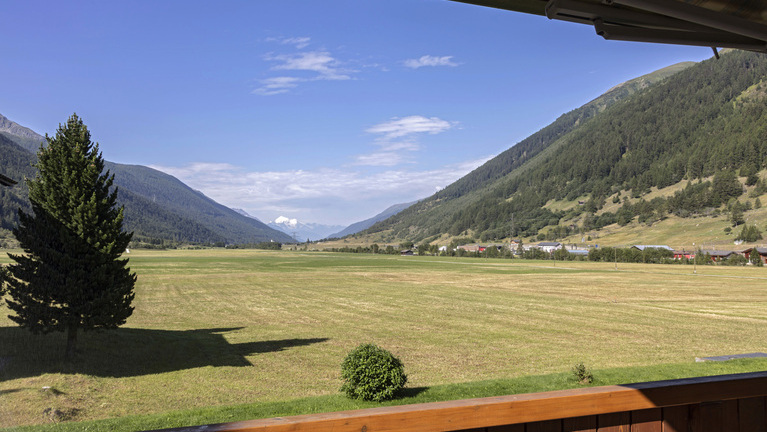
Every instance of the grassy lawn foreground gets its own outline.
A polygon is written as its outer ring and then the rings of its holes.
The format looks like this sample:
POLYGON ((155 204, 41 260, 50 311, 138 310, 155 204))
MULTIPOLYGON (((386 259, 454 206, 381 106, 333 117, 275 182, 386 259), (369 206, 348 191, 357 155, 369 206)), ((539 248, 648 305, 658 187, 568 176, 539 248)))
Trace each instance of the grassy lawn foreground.
MULTIPOLYGON (((675 364, 665 376, 645 375, 650 379, 717 373, 717 366, 678 366, 692 363, 695 357, 765 351, 763 327, 767 318, 767 269, 698 266, 697 276, 689 266, 619 264, 618 272, 613 264, 545 262, 229 250, 131 252, 131 268, 139 274, 134 313, 125 327, 111 332, 81 334, 79 363, 62 364, 63 339, 60 333, 37 338, 15 327, 0 310, 0 427, 49 423, 53 409, 74 421, 153 414, 168 421, 148 428, 176 424, 166 412, 186 410, 202 413, 237 411, 237 406, 271 406, 265 415, 286 415, 284 401, 300 399, 318 411, 354 408, 338 395, 340 363, 347 352, 361 342, 375 342, 399 356, 405 365, 411 389, 423 389, 412 401, 490 395, 466 388, 489 386, 509 392, 500 382, 532 375, 550 375, 555 382, 564 383, 573 364, 581 362, 596 370, 653 370, 656 365, 675 364), (457 383, 478 382, 460 390, 443 392, 457 383)), ((744 371, 767 366, 767 362, 735 362, 726 372, 744 371)), ((231 413, 217 417, 221 422, 237 416, 231 413)), ((634 380, 644 375, 629 374, 624 379, 634 380)), ((3 252, 0 263, 9 262, 3 252)))

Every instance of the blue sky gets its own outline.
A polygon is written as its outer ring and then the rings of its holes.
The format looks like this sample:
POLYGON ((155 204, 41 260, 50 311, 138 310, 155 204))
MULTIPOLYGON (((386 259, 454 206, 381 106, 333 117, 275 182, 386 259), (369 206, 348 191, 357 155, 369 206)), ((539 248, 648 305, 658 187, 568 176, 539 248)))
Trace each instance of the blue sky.
POLYGON ((51 133, 74 112, 83 118, 106 158, 119 163, 147 165, 165 171, 227 206, 242 208, 266 222, 282 215, 306 222, 346 225, 372 216, 393 204, 423 199, 543 127, 562 114, 585 103, 619 83, 680 61, 700 61, 713 55, 705 48, 604 41, 588 26, 442 0, 353 0, 141 1, 8 1, 2 3, 0 70, 0 114, 42 134, 51 133))

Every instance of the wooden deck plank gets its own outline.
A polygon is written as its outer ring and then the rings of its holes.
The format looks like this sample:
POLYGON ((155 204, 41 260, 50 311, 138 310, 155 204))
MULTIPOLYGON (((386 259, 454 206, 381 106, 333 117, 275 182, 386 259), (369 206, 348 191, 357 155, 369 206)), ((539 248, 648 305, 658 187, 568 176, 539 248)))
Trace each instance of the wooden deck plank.
POLYGON ((765 397, 755 397, 751 398, 739 399, 739 430, 742 432, 767 432, 767 416, 765 410, 765 397))
POLYGON ((700 403, 700 419, 701 429, 706 432, 726 432, 730 430, 725 429, 723 413, 723 403, 718 401, 716 402, 700 403))
POLYGON ((556 420, 552 420, 536 422, 528 423, 526 426, 526 432, 562 432, 562 421, 558 419, 556 420))
POLYGON ((689 416, 689 408, 687 405, 666 407, 662 409, 662 417, 663 415, 662 428, 662 432, 688 432, 689 416))
POLYGON ((736 400, 723 401, 723 419, 724 429, 727 431, 740 431, 739 422, 739 418, 738 407, 740 401, 736 400))
POLYGON ((563 432, 597 432, 597 416, 581 416, 583 417, 569 418, 563 420, 563 432))
POLYGON ((508 425, 492 427, 487 427, 487 432, 525 432, 525 424, 515 424, 513 425, 508 425))
POLYGON ((631 412, 631 432, 662 432, 662 409, 658 408, 650 409, 635 411, 631 412))
POLYGON ((629 411, 619 412, 600 415, 597 418, 597 432, 631 432, 630 429, 631 416, 629 411))

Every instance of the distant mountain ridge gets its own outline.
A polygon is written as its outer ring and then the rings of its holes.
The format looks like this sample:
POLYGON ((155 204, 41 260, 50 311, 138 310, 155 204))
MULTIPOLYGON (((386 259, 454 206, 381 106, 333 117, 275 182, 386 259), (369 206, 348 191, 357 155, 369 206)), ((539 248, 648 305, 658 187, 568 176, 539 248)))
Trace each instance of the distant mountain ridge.
POLYGON ((45 142, 45 138, 32 130, 16 123, 10 120, 1 114, 0 115, 0 134, 5 136, 27 150, 34 153, 39 149, 41 143, 45 142))
MULTIPOLYGON (((215 243, 254 243, 267 241, 292 242, 291 237, 280 231, 272 229, 259 221, 245 216, 214 201, 198 191, 193 190, 174 177, 148 167, 107 162, 105 168, 115 175, 115 185, 119 188, 118 204, 125 206, 125 229, 134 232, 134 241, 170 240, 178 242, 215 243)), ((28 144, 44 138, 2 116, 2 133, 0 137, 0 171, 18 180, 19 184, 11 188, 0 188, 0 228, 10 229, 18 222, 16 210, 20 207, 29 213, 28 192, 22 178, 33 178, 36 170, 31 166, 36 161, 36 152, 31 151, 28 144)))
POLYGON ((330 234, 344 227, 336 225, 327 225, 315 223, 303 223, 294 218, 292 219, 284 216, 280 216, 273 221, 268 222, 267 226, 283 232, 293 237, 300 242, 311 240, 318 240, 326 238, 330 234))
POLYGON ((231 209, 238 213, 249 218, 250 218, 260 221, 258 222, 262 222, 258 218, 250 214, 243 209, 237 208, 233 208, 231 209))
POLYGON ((358 233, 370 227, 377 222, 384 220, 396 214, 418 202, 417 200, 412 202, 392 205, 380 213, 368 219, 354 223, 339 232, 328 235, 328 238, 339 238, 358 233))

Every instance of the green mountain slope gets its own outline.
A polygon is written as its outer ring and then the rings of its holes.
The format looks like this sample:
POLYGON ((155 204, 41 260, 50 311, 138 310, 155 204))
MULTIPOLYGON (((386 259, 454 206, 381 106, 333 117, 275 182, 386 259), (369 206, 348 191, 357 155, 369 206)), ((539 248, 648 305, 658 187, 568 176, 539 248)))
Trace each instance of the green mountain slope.
POLYGON ((434 198, 440 200, 455 198, 466 194, 486 186, 491 182, 504 176, 533 158, 553 143, 617 102, 695 64, 694 62, 682 62, 620 84, 612 88, 602 95, 579 108, 562 115, 552 123, 514 146, 510 148, 436 194, 434 198))
POLYGON ((721 172, 741 173, 757 172, 767 165, 767 82, 767 57, 751 53, 729 52, 719 60, 708 60, 669 75, 654 85, 648 83, 600 105, 601 97, 581 108, 563 116, 551 125, 518 144, 444 190, 391 218, 372 227, 366 232, 390 239, 422 240, 446 234, 454 236, 468 234, 488 239, 509 237, 513 228, 515 235, 534 236, 546 232, 562 237, 576 230, 595 229, 613 223, 648 223, 674 215, 695 216, 714 212, 728 212, 741 193, 722 194, 712 183, 679 192, 679 196, 642 201, 652 188, 662 188, 686 180, 697 181, 721 172), (609 197, 626 203, 613 213, 602 210, 609 197), (698 203, 691 206, 685 196, 698 203))
MULTIPOLYGON (((212 200, 201 193, 193 190, 175 178, 153 169, 141 166, 116 164, 107 161, 106 168, 115 175, 115 184, 119 188, 118 203, 125 207, 125 229, 134 232, 134 239, 139 241, 166 240, 206 243, 224 242, 229 243, 254 243, 266 241, 291 242, 291 237, 258 221, 244 216, 212 200)), ((30 143, 37 143, 41 136, 2 117, 0 122, 6 132, 0 133, 0 172, 18 181, 16 186, 9 188, 0 188, 0 229, 10 230, 18 223, 17 209, 21 207, 26 211, 31 211, 28 201, 28 191, 22 179, 35 177, 35 170, 32 166, 37 156, 29 150, 30 143)))

